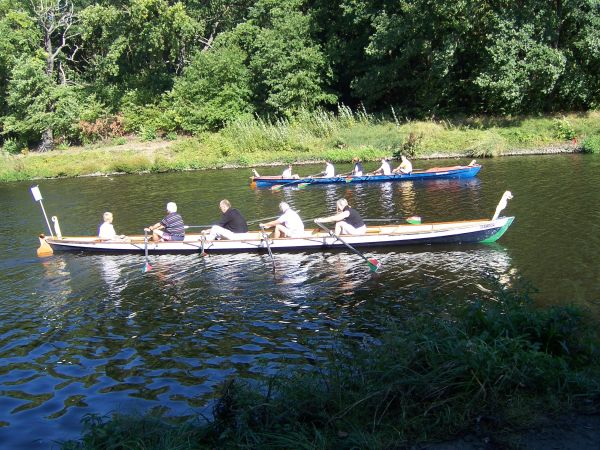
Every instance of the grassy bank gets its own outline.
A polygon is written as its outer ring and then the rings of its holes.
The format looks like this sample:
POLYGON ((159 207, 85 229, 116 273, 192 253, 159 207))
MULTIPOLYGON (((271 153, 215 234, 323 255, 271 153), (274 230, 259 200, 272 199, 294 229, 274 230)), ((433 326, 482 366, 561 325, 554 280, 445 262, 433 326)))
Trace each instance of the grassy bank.
POLYGON ((192 138, 179 138, 173 141, 145 142, 121 139, 82 148, 64 149, 42 154, 32 152, 15 155, 0 151, 0 181, 24 180, 37 178, 70 177, 96 174, 154 172, 217 168, 232 166, 256 166, 278 163, 295 163, 330 159, 336 162, 348 162, 356 155, 367 161, 373 161, 385 156, 405 154, 412 158, 451 157, 489 157, 526 152, 534 153, 549 150, 585 150, 592 152, 600 152, 600 112, 529 118, 464 118, 452 120, 402 121, 396 117, 384 118, 342 108, 337 114, 322 112, 303 116, 291 121, 266 122, 259 119, 234 123, 217 133, 208 133, 192 138))
POLYGON ((251 385, 232 378, 222 385, 211 419, 176 424, 153 416, 138 417, 118 415, 109 418, 88 415, 84 420, 85 432, 80 441, 63 443, 64 450, 117 448, 140 449, 263 448, 349 449, 354 448, 397 448, 427 441, 443 440, 465 431, 484 433, 501 447, 510 442, 512 431, 535 424, 538 418, 575 409, 598 412, 600 405, 600 363, 597 334, 582 312, 569 307, 538 310, 533 307, 525 289, 504 290, 499 288, 497 301, 473 304, 448 314, 445 300, 422 316, 389 321, 382 326, 384 331, 370 342, 342 341, 325 363, 314 366, 314 370, 298 371, 251 385))

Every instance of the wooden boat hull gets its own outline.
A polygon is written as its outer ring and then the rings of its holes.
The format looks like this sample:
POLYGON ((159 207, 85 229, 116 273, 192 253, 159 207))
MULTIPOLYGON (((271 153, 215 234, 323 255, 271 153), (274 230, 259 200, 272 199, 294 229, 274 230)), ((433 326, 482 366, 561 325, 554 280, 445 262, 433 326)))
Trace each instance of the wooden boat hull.
MULTIPOLYGON (((385 225, 368 227, 367 233, 362 235, 342 235, 344 241, 355 247, 376 247, 414 245, 475 243, 485 243, 494 242, 499 239, 513 222, 514 217, 502 217, 495 220, 481 220, 416 224, 385 225)), ((204 241, 201 234, 188 234, 183 242, 148 242, 148 251, 153 254, 166 253, 189 253, 200 252, 202 247, 206 253, 233 252, 261 252, 267 249, 266 243, 259 232, 251 232, 244 235, 244 239, 204 241)), ((133 236, 125 241, 102 241, 95 237, 80 237, 46 238, 46 242, 56 251, 100 252, 105 253, 144 253, 144 243, 143 236, 133 236)), ((344 248, 344 244, 332 236, 319 230, 308 230, 303 237, 289 238, 269 239, 270 249, 275 252, 308 251, 319 251, 338 248, 344 248)))
POLYGON ((472 166, 464 166, 438 167, 425 170, 416 170, 409 174, 375 175, 353 176, 317 177, 301 178, 297 179, 291 178, 284 178, 280 176, 269 176, 253 177, 252 182, 259 188, 268 188, 277 185, 282 185, 292 187, 301 184, 320 184, 343 183, 382 182, 398 181, 421 180, 450 179, 462 179, 475 177, 481 169, 481 165, 474 165, 472 166))

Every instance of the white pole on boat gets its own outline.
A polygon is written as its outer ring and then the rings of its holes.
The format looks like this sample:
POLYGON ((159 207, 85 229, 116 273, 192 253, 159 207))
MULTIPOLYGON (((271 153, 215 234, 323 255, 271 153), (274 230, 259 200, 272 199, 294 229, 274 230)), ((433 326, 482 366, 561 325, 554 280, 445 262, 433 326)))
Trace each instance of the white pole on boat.
POLYGON ((40 205, 51 236, 54 238, 54 234, 53 233, 46 213, 42 202, 43 198, 42 196, 38 185, 35 185, 30 188, 31 191, 35 201, 38 201, 40 205))

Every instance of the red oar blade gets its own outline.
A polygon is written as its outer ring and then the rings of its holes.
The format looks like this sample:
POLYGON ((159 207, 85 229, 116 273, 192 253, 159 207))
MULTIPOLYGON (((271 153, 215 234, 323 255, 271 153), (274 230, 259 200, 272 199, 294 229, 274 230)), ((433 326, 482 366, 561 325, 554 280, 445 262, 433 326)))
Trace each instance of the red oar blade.
POLYGON ((144 265, 143 270, 142 268, 142 273, 146 273, 152 270, 152 266, 147 262, 144 265))
POLYGON ((352 182, 352 178, 351 177, 347 177, 345 180, 346 183, 348 183, 352 182))
POLYGON ((271 188, 271 190, 279 190, 284 186, 280 184, 278 185, 273 185, 271 188))
POLYGON ((373 258, 368 258, 367 260, 370 270, 375 273, 380 269, 382 265, 377 259, 373 258))

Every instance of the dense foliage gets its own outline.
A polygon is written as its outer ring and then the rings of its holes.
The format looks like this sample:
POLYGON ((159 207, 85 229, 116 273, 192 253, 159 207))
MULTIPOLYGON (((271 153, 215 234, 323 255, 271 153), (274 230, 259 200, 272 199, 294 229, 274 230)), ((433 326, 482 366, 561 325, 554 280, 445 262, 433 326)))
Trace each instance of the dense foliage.
POLYGON ((499 0, 245 0, 117 0, 0 0, 0 120, 2 141, 13 151, 32 145, 47 150, 57 143, 81 143, 134 131, 149 137, 168 132, 200 133, 252 115, 286 119, 322 108, 334 110, 337 104, 366 108, 403 117, 437 117, 449 114, 519 114, 596 108, 600 103, 600 0, 513 1, 499 0))
POLYGON ((139 417, 116 414, 111 418, 88 414, 83 420, 85 431, 81 440, 62 443, 64 450, 127 449, 208 449, 219 448, 378 449, 407 448, 419 442, 447 438, 458 432, 472 430, 495 440, 489 445, 495 448, 508 448, 502 437, 507 431, 536 423, 546 415, 574 410, 591 413, 598 408, 600 398, 598 338, 593 325, 581 310, 571 307, 535 308, 530 299, 528 287, 518 284, 516 288, 499 287, 497 300, 476 302, 449 312, 447 298, 428 299, 429 312, 403 319, 389 318, 376 338, 343 340, 327 359, 313 358, 313 369, 293 369, 290 373, 252 383, 231 379, 222 384, 211 420, 198 419, 176 424, 151 416, 139 417))

